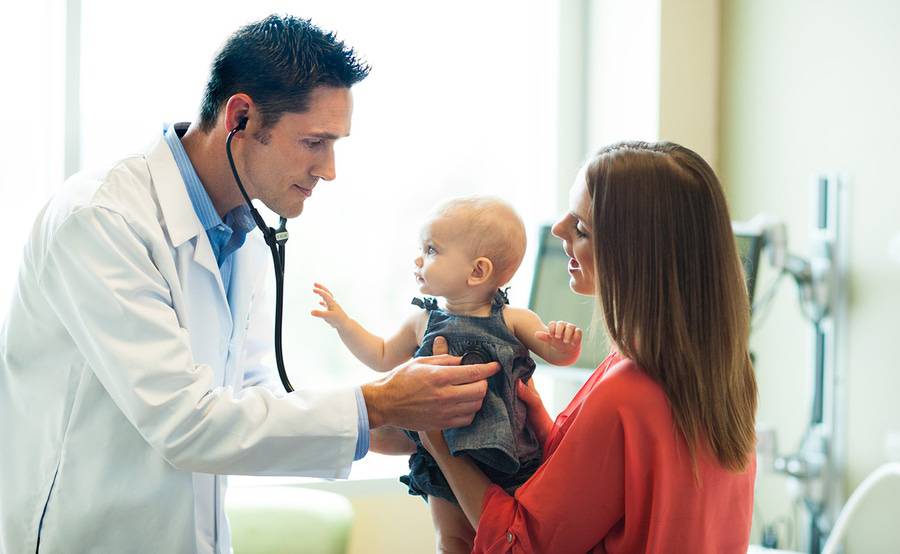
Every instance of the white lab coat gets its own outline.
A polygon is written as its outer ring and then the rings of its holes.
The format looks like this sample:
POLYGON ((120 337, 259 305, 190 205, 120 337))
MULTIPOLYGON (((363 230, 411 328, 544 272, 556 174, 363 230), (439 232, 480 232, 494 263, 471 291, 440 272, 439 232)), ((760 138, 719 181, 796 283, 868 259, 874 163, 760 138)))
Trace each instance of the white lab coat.
MULTIPOLYGON (((213 518, 220 552, 229 550, 227 523, 209 506, 195 506, 195 487, 211 487, 220 503, 225 482, 208 474, 347 476, 356 449, 358 416, 354 389, 284 393, 259 362, 263 353, 272 348, 269 300, 260 297, 272 259, 257 230, 236 253, 230 307, 207 235, 194 212, 172 154, 162 139, 144 155, 127 158, 102 175, 77 175, 70 179, 39 215, 27 244, 9 314, 0 334, 0 553, 35 552, 40 524, 40 552, 178 553, 214 551, 199 532, 202 518, 213 518)), ((288 346, 297 338, 285 337, 288 346)))

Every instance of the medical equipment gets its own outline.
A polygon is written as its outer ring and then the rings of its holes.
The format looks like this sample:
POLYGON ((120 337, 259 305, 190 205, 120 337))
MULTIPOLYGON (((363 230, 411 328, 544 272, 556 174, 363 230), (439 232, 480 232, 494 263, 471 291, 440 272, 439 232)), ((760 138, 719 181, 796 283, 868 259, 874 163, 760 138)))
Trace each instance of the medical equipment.
POLYGON ((233 138, 236 133, 245 129, 248 121, 248 117, 241 117, 237 126, 230 131, 226 140, 226 153, 235 180, 255 222, 262 233, 266 243, 269 247, 272 254, 276 283, 275 330, 275 343, 276 361, 280 378, 285 390, 289 393, 294 391, 285 371, 282 352, 282 333, 283 297, 285 262, 285 244, 289 237, 289 233, 286 229, 286 218, 281 217, 278 230, 268 226, 253 205, 241 181, 233 159, 231 145, 233 138))
POLYGON ((865 478, 854 491, 841 511, 823 548, 822 554, 836 554, 846 533, 847 527, 851 519, 855 514, 865 498, 869 496, 876 486, 889 479, 900 479, 900 463, 893 462, 882 465, 865 478))
MULTIPOLYGON (((584 329, 590 329, 593 318, 593 300, 570 294, 568 290, 569 275, 559 268, 565 267, 567 258, 560 240, 552 236, 551 225, 542 225, 538 231, 538 250, 535 262, 528 308, 537 313, 546 321, 560 320, 572 322, 584 329)), ((762 254, 764 250, 768 253, 768 263, 773 267, 781 268, 785 265, 784 261, 789 255, 786 250, 785 230, 784 224, 767 215, 759 215, 748 222, 732 222, 736 243, 743 266, 750 304, 754 305, 755 286, 762 254)), ((596 359, 602 359, 609 350, 610 344, 602 329, 591 329, 596 335, 591 341, 585 341, 582 352, 574 367, 593 370, 596 359)))
POLYGON ((838 352, 839 332, 844 332, 846 297, 844 283, 846 272, 846 197, 845 177, 838 175, 819 175, 812 181, 811 226, 809 233, 810 255, 804 258, 790 253, 787 247, 785 224, 771 217, 759 216, 747 222, 733 224, 737 241, 754 238, 762 244, 744 261, 746 270, 749 262, 755 280, 760 247, 768 253, 769 265, 779 273, 776 279, 753 305, 755 327, 758 322, 757 312, 765 308, 773 296, 781 276, 787 275, 796 282, 801 312, 811 325, 813 395, 809 422, 796 453, 776 455, 773 438, 769 454, 774 454, 771 469, 790 478, 788 484, 806 508, 808 519, 807 531, 804 535, 804 550, 819 554, 840 506, 842 491, 839 476, 843 466, 844 438, 838 352))
POLYGON ((759 216, 746 223, 733 222, 732 226, 739 255, 743 266, 750 304, 753 304, 761 252, 763 247, 767 243, 766 232, 768 228, 768 219, 764 216, 759 216))
MULTIPOLYGON (((900 479, 900 463, 892 462, 879 467, 865 478, 852 493, 845 506, 841 509, 837 519, 822 549, 821 554, 839 554, 841 547, 841 543, 845 537, 849 523, 856 514, 861 504, 883 483, 890 480, 900 479)), ((752 544, 748 550, 748 554, 802 554, 795 551, 767 549, 752 544)))

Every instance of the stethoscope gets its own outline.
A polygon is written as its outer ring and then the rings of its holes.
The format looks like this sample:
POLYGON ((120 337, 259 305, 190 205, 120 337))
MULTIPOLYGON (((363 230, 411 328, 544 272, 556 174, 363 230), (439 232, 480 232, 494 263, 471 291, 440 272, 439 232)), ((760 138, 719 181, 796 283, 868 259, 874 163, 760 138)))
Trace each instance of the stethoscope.
MULTIPOLYGON (((237 126, 229 132, 226 142, 226 153, 233 175, 252 216, 256 224, 261 231, 272 254, 276 283, 275 328, 275 343, 276 361, 280 378, 285 390, 289 393, 294 390, 287 376, 283 361, 282 350, 282 336, 283 294, 285 263, 285 244, 290 236, 286 228, 286 218, 281 217, 278 229, 268 227, 262 217, 254 207, 241 181, 232 156, 231 143, 235 134, 245 129, 249 118, 241 116, 237 126)), ((488 361, 484 356, 476 352, 465 352, 461 360, 461 365, 483 363, 488 361)))
POLYGON ((248 119, 247 117, 241 117, 237 126, 229 132, 226 142, 226 153, 232 172, 246 204, 257 226, 261 231, 272 254, 276 283, 275 328, 275 345, 276 361, 280 378, 285 390, 289 393, 294 390, 287 376, 282 355, 282 331, 283 297, 285 262, 285 244, 290 236, 286 228, 287 219, 281 216, 278 230, 268 227, 262 217, 254 207, 241 181, 232 156, 231 143, 233 138, 236 133, 245 129, 248 119))

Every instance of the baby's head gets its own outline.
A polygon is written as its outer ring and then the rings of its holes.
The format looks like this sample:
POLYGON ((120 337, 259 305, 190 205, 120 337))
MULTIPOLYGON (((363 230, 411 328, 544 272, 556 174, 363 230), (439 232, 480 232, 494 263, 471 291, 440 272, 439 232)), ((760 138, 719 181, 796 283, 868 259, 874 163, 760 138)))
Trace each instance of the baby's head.
POLYGON ((526 247, 525 227, 520 217, 509 204, 496 197, 473 196, 453 199, 439 206, 424 225, 421 234, 421 254, 416 259, 416 277, 422 293, 456 299, 475 296, 490 297, 496 289, 507 283, 515 273, 522 261, 526 247))

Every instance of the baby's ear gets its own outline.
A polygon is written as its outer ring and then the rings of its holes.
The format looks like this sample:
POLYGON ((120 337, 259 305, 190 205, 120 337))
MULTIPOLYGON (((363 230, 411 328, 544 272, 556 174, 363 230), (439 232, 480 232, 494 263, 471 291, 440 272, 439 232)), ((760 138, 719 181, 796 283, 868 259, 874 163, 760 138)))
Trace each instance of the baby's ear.
POLYGON ((471 273, 467 280, 467 284, 470 286, 477 286, 486 282, 492 278, 494 269, 491 260, 485 257, 479 257, 474 262, 471 273))

